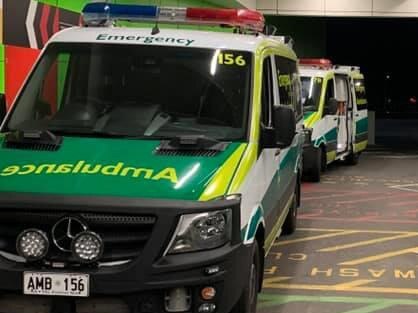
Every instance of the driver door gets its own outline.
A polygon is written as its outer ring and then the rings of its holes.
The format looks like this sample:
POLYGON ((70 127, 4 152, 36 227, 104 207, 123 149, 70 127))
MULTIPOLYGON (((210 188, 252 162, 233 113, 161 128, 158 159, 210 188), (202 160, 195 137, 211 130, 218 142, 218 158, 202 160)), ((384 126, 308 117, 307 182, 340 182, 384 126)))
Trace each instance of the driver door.
POLYGON ((315 126, 313 130, 312 138, 316 138, 316 143, 318 146, 323 142, 326 146, 327 154, 331 152, 336 152, 337 145, 338 123, 338 117, 330 104, 330 100, 335 99, 335 87, 334 78, 329 79, 324 81, 325 86, 324 104, 322 118, 315 126))

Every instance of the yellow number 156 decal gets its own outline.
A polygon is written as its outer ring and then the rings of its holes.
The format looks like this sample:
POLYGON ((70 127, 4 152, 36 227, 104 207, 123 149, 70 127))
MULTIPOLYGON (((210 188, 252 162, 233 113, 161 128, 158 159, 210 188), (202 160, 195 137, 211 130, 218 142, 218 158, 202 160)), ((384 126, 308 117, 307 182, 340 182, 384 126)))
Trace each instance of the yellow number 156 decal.
POLYGON ((218 63, 221 65, 229 65, 244 66, 247 64, 246 61, 242 55, 239 55, 237 56, 231 53, 220 53, 218 57, 218 63))

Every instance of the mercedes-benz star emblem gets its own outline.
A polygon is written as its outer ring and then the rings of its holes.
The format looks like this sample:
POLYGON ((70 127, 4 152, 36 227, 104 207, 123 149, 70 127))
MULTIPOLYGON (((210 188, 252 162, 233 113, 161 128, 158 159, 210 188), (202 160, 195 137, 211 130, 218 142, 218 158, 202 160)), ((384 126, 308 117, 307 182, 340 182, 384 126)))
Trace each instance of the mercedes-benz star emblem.
POLYGON ((74 238, 79 234, 83 232, 88 230, 88 225, 80 219, 76 217, 64 217, 55 224, 52 229, 52 238, 54 243, 57 248, 64 252, 71 252, 71 246, 74 238))

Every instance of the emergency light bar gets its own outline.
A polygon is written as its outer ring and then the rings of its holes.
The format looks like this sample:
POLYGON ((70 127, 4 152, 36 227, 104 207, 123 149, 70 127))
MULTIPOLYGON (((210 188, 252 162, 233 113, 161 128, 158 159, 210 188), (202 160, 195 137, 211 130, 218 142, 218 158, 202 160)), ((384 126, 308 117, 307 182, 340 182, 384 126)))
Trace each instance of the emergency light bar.
POLYGON ((317 67, 324 68, 332 68, 333 66, 331 60, 322 58, 320 59, 300 59, 299 62, 302 65, 317 67))
POLYGON ((138 22, 158 22, 165 23, 186 24, 209 25, 209 26, 222 25, 260 32, 264 30, 265 21, 264 16, 257 11, 245 9, 223 9, 201 8, 189 8, 163 7, 144 5, 130 5, 114 4, 102 2, 88 3, 82 11, 84 23, 88 26, 99 26, 111 23, 111 21, 122 20, 138 22))

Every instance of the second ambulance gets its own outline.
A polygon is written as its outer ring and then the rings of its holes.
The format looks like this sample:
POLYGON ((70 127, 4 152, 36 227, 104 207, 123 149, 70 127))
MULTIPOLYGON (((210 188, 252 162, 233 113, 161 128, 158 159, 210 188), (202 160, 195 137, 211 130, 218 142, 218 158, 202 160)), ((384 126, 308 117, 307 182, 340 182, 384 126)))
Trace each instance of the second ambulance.
POLYGON ((329 60, 323 59, 300 59, 301 69, 302 94, 306 135, 306 140, 304 151, 303 173, 306 178, 316 182, 320 181, 321 174, 332 161, 342 160, 350 164, 356 164, 361 153, 366 149, 368 141, 368 116, 364 77, 359 68, 352 66, 334 66, 329 60))

